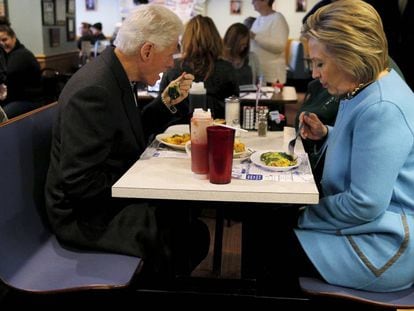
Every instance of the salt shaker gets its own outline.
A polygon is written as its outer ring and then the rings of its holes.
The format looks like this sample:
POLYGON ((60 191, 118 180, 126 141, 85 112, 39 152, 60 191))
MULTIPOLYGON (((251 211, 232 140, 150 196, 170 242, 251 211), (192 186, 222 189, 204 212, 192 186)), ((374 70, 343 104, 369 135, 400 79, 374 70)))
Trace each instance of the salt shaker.
POLYGON ((225 99, 225 116, 226 124, 234 127, 239 128, 240 126, 240 103, 239 98, 235 96, 231 96, 231 97, 225 99))

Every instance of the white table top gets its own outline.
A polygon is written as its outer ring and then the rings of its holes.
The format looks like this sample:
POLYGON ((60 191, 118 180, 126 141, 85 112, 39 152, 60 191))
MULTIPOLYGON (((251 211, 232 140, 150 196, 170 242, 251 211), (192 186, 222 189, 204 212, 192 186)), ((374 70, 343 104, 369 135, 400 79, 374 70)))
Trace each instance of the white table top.
MULTIPOLYGON (((254 181, 238 179, 232 179, 231 183, 223 185, 211 184, 208 179, 197 179, 191 170, 191 163, 189 158, 160 158, 153 157, 145 159, 140 159, 112 186, 112 197, 135 198, 168 199, 173 200, 191 200, 214 201, 239 202, 285 203, 308 204, 314 204, 318 202, 319 195, 315 182, 284 182, 267 180, 263 181, 254 181)), ((250 148, 256 150, 274 149, 279 150, 286 150, 287 143, 294 135, 294 129, 285 127, 285 132, 268 132, 267 137, 258 137, 257 132, 241 133, 240 139, 250 148)), ((303 152, 303 146, 299 138, 295 147, 298 152, 303 152)), ((168 131, 179 133, 178 126, 168 131)))

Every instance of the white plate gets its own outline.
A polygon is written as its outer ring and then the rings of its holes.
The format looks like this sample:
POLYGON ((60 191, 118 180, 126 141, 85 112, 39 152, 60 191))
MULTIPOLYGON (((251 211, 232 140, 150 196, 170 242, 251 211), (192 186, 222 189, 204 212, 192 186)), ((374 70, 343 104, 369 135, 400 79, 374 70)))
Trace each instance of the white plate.
POLYGON ((185 144, 181 145, 174 144, 168 143, 162 140, 165 138, 170 137, 175 134, 183 135, 182 134, 184 133, 162 133, 160 134, 159 134, 155 137, 157 141, 158 141, 163 144, 169 147, 174 149, 179 150, 185 151, 185 144))
POLYGON ((248 149, 242 152, 238 152, 233 154, 233 161, 240 161, 240 162, 244 160, 249 158, 254 151, 250 149, 248 149))
POLYGON ((285 151, 275 150, 267 150, 265 151, 257 151, 251 155, 250 160, 251 158, 252 163, 264 169, 272 171, 286 171, 290 170, 299 166, 301 161, 299 157, 297 157, 297 164, 292 166, 283 167, 271 166, 267 166, 264 162, 260 160, 260 158, 263 153, 270 152, 283 152, 285 151))
POLYGON ((190 129, 189 124, 177 124, 169 127, 164 131, 164 133, 177 134, 190 133, 190 129))

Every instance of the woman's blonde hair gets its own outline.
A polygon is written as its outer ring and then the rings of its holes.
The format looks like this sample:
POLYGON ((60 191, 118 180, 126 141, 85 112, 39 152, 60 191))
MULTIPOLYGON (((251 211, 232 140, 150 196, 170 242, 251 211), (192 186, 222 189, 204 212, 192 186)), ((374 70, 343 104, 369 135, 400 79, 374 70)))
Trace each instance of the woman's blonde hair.
POLYGON ((212 19, 209 17, 198 15, 188 21, 185 28, 182 38, 182 65, 190 67, 195 75, 203 77, 205 81, 213 72, 216 60, 222 57, 223 49, 223 44, 219 33, 212 19))
POLYGON ((303 26, 301 34, 304 39, 309 40, 311 37, 324 45, 327 53, 335 58, 337 66, 346 73, 355 78, 355 82, 360 83, 367 83, 376 79, 379 73, 388 67, 388 45, 380 16, 374 8, 366 2, 359 0, 345 0, 341 1, 336 1, 329 5, 322 7, 309 17, 303 26))

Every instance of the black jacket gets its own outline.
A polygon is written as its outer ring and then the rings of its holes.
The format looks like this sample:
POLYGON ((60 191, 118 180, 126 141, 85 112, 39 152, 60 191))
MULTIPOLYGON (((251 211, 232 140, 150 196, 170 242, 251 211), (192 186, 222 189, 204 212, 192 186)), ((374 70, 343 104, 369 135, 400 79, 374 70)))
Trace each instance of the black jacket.
POLYGON ((112 48, 108 48, 100 56, 77 71, 67 83, 59 98, 59 111, 53 130, 50 164, 46 184, 46 205, 48 217, 53 230, 62 241, 79 246, 108 250, 134 255, 144 256, 145 252, 138 241, 145 241, 143 235, 153 232, 154 220, 145 208, 129 208, 126 200, 111 197, 111 187, 129 168, 139 157, 146 147, 140 112, 136 105, 128 78, 112 48), (124 225, 126 220, 131 225, 124 225))
POLYGON ((41 72, 39 63, 33 53, 17 40, 14 49, 7 54, 7 82, 8 94, 6 99, 1 103, 4 104, 15 101, 19 101, 21 100, 35 102, 41 97, 41 72))

